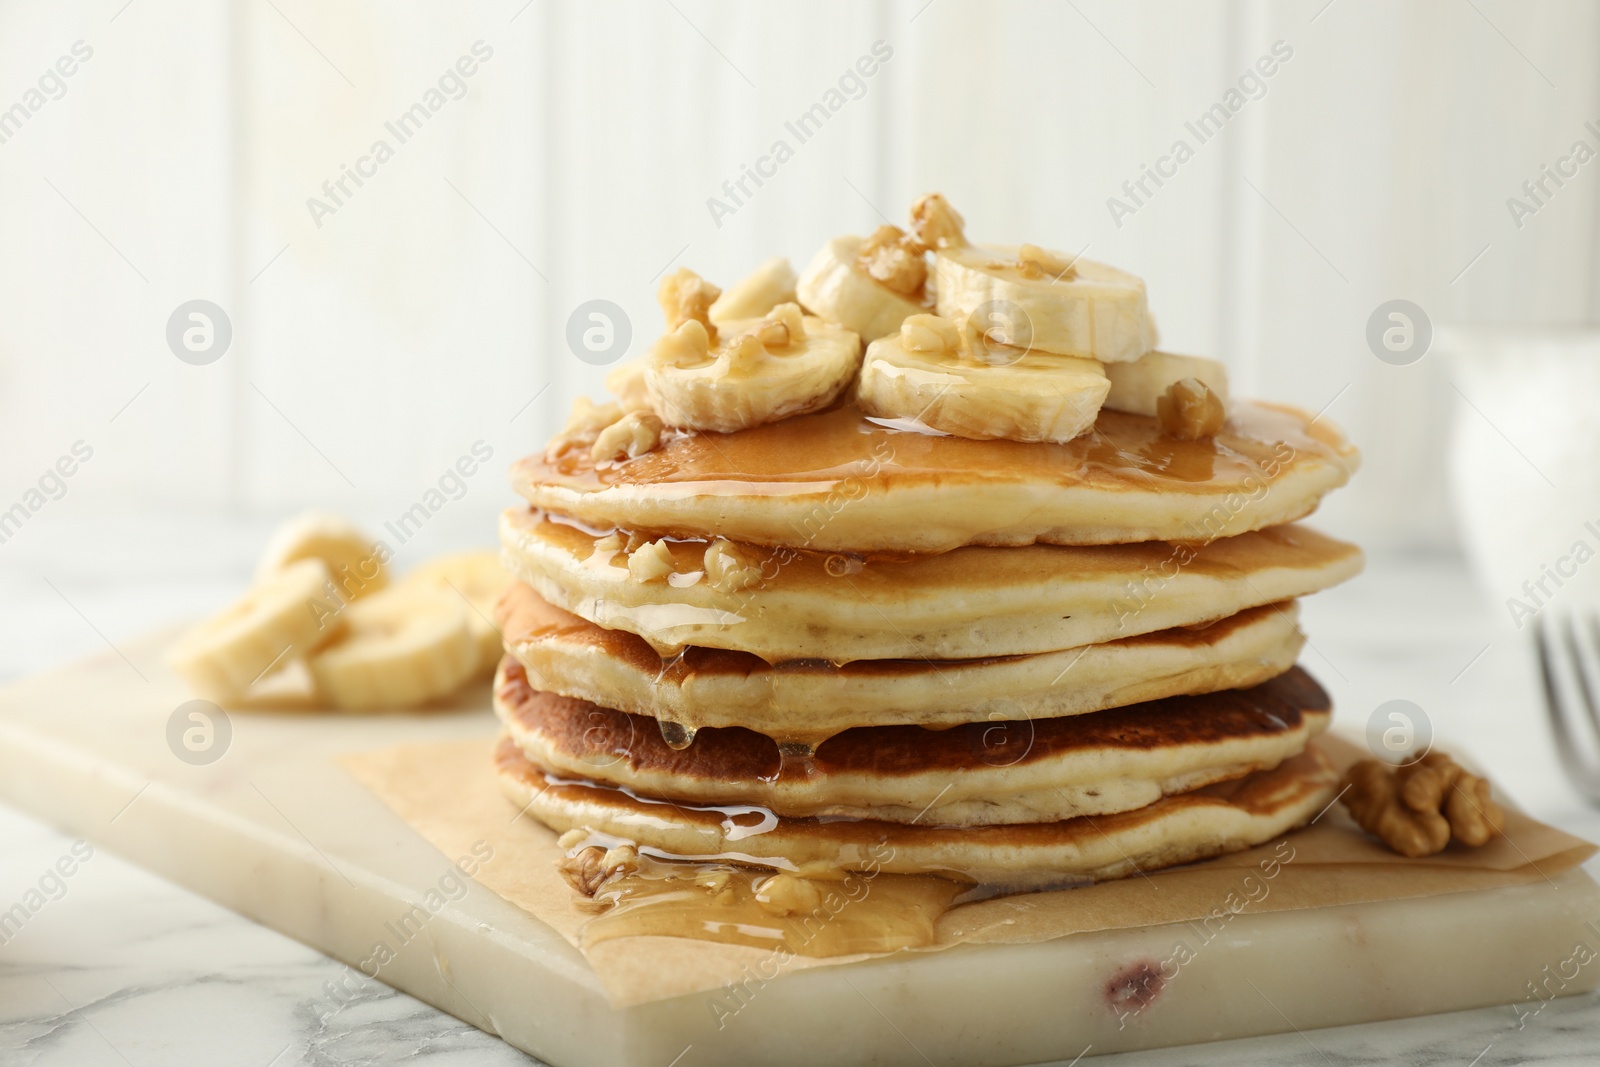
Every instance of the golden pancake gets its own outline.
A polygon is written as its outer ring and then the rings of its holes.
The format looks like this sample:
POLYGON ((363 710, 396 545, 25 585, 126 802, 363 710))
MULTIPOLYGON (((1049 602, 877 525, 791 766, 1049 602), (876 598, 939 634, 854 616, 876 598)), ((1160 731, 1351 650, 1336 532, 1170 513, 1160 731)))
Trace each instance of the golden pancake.
POLYGON ((1093 431, 1065 444, 970 440, 867 417, 851 404, 730 434, 678 433, 633 460, 595 464, 589 454, 596 432, 556 440, 550 453, 527 457, 511 467, 512 486, 532 504, 598 527, 653 531, 684 537, 717 536, 754 544, 850 552, 941 552, 964 545, 1111 544, 1144 541, 1203 541, 1289 522, 1311 513, 1324 493, 1344 484, 1357 467, 1358 453, 1337 430, 1292 408, 1241 400, 1216 438, 1187 442, 1163 435, 1155 418, 1102 409, 1093 431))
POLYGON ((1179 628, 1056 652, 972 660, 861 660, 838 667, 824 660, 796 660, 773 665, 747 652, 691 647, 668 659, 632 632, 605 629, 545 602, 528 586, 514 582, 496 608, 506 650, 523 663, 538 688, 676 724, 688 737, 702 727, 741 726, 786 741, 813 744, 850 727, 897 724, 944 725, 996 719, 1033 719, 1080 714, 1164 697, 1254 686, 1290 669, 1305 641, 1297 627, 1298 605, 1293 601, 1246 610, 1199 628, 1179 628))
POLYGON ((745 805, 693 806, 636 795, 622 789, 552 776, 529 760, 510 738, 502 738, 495 750, 495 765, 506 795, 515 806, 558 832, 579 828, 633 842, 657 854, 688 859, 721 859, 789 870, 823 868, 940 874, 958 880, 1020 887, 1054 884, 1073 879, 1106 880, 1250 848, 1306 823, 1335 798, 1339 773, 1314 744, 1272 769, 1161 800, 1130 812, 1039 823, 952 828, 871 820, 778 817, 766 809, 745 805))
POLYGON ((506 568, 547 601, 603 627, 636 633, 660 651, 675 651, 689 645, 747 651, 770 662, 814 658, 841 664, 864 659, 960 659, 1050 652, 1224 618, 1245 609, 1299 597, 1357 574, 1363 561, 1359 549, 1298 525, 1275 527, 1195 546, 1156 542, 1103 546, 966 547, 934 556, 858 559, 789 550, 740 549, 760 571, 754 585, 740 589, 715 588, 704 570, 708 545, 703 539, 666 542, 673 574, 645 581, 631 573, 629 554, 598 534, 539 512, 512 508, 501 517, 501 541, 506 568))
POLYGON ((1325 729, 1332 714, 1327 694, 1299 667, 1256 688, 1170 698, 1084 716, 1033 721, 976 722, 936 731, 912 725, 852 728, 823 742, 811 756, 784 756, 774 739, 741 727, 703 729, 684 749, 668 746, 656 720, 534 689, 520 664, 507 656, 497 676, 493 703, 514 742, 531 762, 559 776, 621 787, 630 792, 691 805, 754 804, 785 818, 843 817, 932 826, 974 826, 1044 822, 1129 811, 1170 796, 1272 767, 1302 751, 1311 737, 1325 729))

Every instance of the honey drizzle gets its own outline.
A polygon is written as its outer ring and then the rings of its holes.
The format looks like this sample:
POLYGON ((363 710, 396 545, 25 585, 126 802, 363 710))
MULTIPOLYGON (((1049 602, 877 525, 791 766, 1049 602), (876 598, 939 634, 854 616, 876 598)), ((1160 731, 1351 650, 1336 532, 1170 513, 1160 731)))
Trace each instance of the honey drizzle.
POLYGON ((936 480, 941 484, 1023 477, 1061 485, 1092 483, 1134 485, 1176 492, 1214 489, 1261 479, 1263 467, 1286 460, 1289 467, 1302 459, 1349 463, 1337 431, 1310 423, 1304 413, 1258 401, 1235 401, 1223 432, 1211 439, 1185 442, 1163 435, 1156 419, 1103 409, 1093 430, 1065 444, 975 440, 927 433, 924 428, 869 418, 851 404, 731 434, 685 434, 630 462, 597 469, 588 457, 588 446, 575 443, 552 456, 533 456, 519 464, 517 479, 532 484, 561 484, 584 492, 615 485, 700 485, 715 493, 755 496, 826 490, 869 474, 877 490, 891 490, 896 482, 936 480))
POLYGON ((972 892, 971 887, 933 875, 886 874, 875 870, 803 874, 748 867, 721 859, 688 861, 641 854, 637 870, 612 877, 597 892, 590 905, 597 910, 580 931, 585 945, 629 936, 673 936, 749 946, 817 958, 856 954, 877 954, 934 944, 940 917, 972 892))

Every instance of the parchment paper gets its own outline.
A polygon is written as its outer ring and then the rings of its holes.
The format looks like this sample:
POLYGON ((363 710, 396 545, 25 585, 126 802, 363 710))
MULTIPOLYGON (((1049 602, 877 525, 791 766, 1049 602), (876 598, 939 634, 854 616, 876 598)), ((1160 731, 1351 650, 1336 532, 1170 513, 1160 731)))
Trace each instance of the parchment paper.
MULTIPOLYGON (((937 951, 961 943, 1027 943, 1087 932, 1183 922, 1220 928, 1234 914, 1321 907, 1496 888, 1552 878, 1591 857, 1597 847, 1508 808, 1505 835, 1476 850, 1456 846, 1425 860, 1404 859, 1360 832, 1336 803, 1309 828, 1254 849, 1181 868, 1075 889, 1010 896, 956 907, 940 921, 936 945, 916 951, 937 951)), ((584 947, 579 933, 588 916, 554 866, 561 853, 554 833, 520 812, 501 792, 490 763, 492 740, 404 745, 345 758, 342 765, 447 857, 466 854, 478 840, 493 846, 495 856, 476 875, 482 885, 546 923, 582 951, 617 1008, 721 987, 772 955, 765 949, 669 937, 624 937, 584 947)), ((1353 744, 1326 735, 1316 743, 1342 768, 1365 754, 1353 744)), ((825 958, 793 957, 784 970, 836 965, 868 957, 857 955, 825 958)))

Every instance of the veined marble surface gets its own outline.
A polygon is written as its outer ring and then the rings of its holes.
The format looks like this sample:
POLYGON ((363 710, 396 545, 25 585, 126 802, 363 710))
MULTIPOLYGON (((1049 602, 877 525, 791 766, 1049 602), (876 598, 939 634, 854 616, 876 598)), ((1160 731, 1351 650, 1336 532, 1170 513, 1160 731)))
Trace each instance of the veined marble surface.
MULTIPOLYGON (((390 988, 363 980, 349 968, 100 850, 45 889, 51 898, 0 950, 0 1064, 146 1066, 177 1063, 279 1067, 407 1062, 432 1067, 536 1063, 494 1038, 390 988), (353 975, 364 991, 336 1011, 325 987, 344 975, 353 975)), ((1560 776, 1536 687, 1531 645, 1479 598, 1459 560, 1425 557, 1374 560, 1362 579, 1306 601, 1302 624, 1311 642, 1301 660, 1334 693, 1341 726, 1360 728, 1377 705, 1400 696, 1423 706, 1445 746, 1468 752, 1493 770, 1497 783, 1535 815, 1591 839, 1600 839, 1600 812, 1585 808, 1560 776)), ((212 609, 241 588, 266 528, 253 522, 211 522, 199 538, 191 522, 129 524, 114 541, 95 528, 12 542, 0 556, 0 679, 9 679, 86 655, 159 625, 212 609), (206 572, 178 545, 207 544, 206 572)), ((1518 1029, 1518 1015, 1509 1007, 1109 1057, 1101 1064, 1423 1065, 1590 1064, 1600 1048, 1600 996, 1588 995, 1551 1002, 1518 1029)), ((73 840, 28 816, 0 807, 0 910, 20 899, 72 851, 73 840)))

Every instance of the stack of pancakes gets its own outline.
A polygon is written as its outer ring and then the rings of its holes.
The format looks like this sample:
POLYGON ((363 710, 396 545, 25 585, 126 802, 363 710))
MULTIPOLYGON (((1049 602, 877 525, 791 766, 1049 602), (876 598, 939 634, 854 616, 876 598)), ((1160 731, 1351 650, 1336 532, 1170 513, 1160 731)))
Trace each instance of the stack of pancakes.
POLYGON ((595 430, 576 429, 512 468, 513 485, 527 503, 502 517, 503 560, 517 580, 498 608, 506 648, 494 700, 507 730, 495 754, 509 796, 544 824, 588 841, 627 841, 656 856, 725 860, 802 872, 873 869, 1019 887, 1113 878, 1251 847, 1305 823, 1333 800, 1337 775, 1312 741, 1332 715, 1327 694, 1294 662, 1302 645, 1296 599, 1354 575, 1360 551, 1295 523, 1354 471, 1356 452, 1333 428, 1291 408, 1236 401, 1217 436, 1185 441, 1163 434, 1156 418, 1103 409, 1090 432, 1065 443, 965 440, 867 416, 847 398, 825 410, 729 433, 672 432, 636 459, 594 462, 595 430), (652 570, 629 565, 648 549, 652 570))

